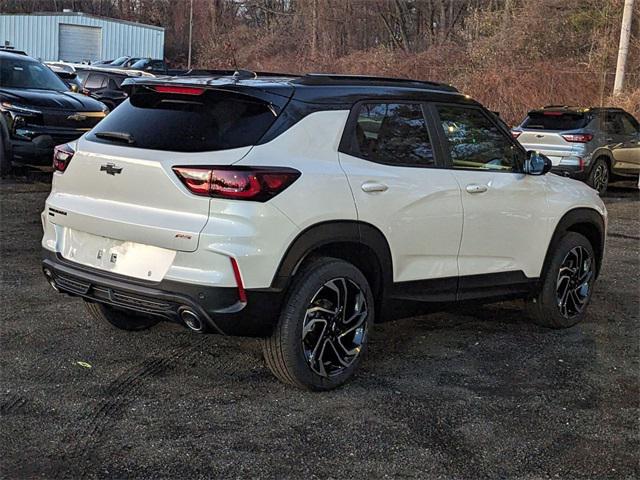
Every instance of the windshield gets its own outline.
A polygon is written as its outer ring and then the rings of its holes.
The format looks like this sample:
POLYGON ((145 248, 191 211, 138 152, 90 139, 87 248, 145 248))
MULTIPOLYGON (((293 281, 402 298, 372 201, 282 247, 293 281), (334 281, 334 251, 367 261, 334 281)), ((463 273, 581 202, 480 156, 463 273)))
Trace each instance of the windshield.
POLYGON ((66 91, 69 89, 61 79, 46 66, 36 61, 20 58, 5 58, 0 58, 0 87, 13 88, 36 89, 40 89, 62 91, 66 91))
POLYGON ((143 69, 147 64, 148 63, 146 59, 145 59, 137 61, 133 64, 132 64, 130 68, 135 69, 143 69))
POLYGON ((116 59, 111 62, 110 65, 117 66, 123 65, 129 58, 130 57, 124 56, 116 59))
POLYGON ((273 123, 276 117, 269 105, 250 96, 212 90, 196 95, 167 94, 163 95, 147 90, 133 95, 99 123, 87 138, 91 141, 108 142, 128 140, 131 147, 166 151, 199 152, 223 150, 255 145, 273 123))
POLYGON ((551 111, 545 112, 530 112, 528 117, 525 120, 522 126, 524 128, 533 129, 556 130, 574 130, 583 128, 590 122, 590 116, 576 112, 567 113, 551 111))

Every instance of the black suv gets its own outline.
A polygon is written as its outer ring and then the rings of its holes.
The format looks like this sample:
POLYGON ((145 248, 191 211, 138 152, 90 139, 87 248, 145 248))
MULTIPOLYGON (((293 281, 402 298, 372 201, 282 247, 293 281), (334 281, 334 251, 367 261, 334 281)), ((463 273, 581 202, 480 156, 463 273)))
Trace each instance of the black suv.
POLYGON ((126 74, 121 71, 114 71, 94 69, 78 69, 77 73, 81 86, 82 92, 89 96, 98 100, 106 105, 111 112, 114 109, 127 98, 127 94, 121 87, 123 81, 131 75, 126 74))
POLYGON ((5 173, 10 169, 13 160, 50 161, 54 146, 75 140, 98 123, 107 113, 106 107, 98 101, 77 93, 72 93, 64 82, 45 65, 28 56, 0 50, 0 172, 5 173))

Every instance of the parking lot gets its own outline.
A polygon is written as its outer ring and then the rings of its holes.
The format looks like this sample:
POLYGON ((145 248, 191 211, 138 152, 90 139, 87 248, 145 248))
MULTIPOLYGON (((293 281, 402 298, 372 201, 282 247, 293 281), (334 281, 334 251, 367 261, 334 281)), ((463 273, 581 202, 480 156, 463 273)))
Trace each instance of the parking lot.
POLYGON ((639 433, 640 196, 632 183, 612 186, 606 200, 610 218, 607 256, 586 323, 564 331, 546 330, 529 323, 518 302, 462 309, 383 324, 374 329, 370 351, 354 381, 330 393, 304 393, 280 384, 263 365, 259 347, 254 340, 196 335, 177 325, 163 324, 142 333, 127 333, 90 320, 79 300, 55 293, 40 274, 40 212, 49 189, 46 176, 23 173, 0 182, 1 300, 0 472, 3 478, 47 477, 96 478, 274 477, 539 478, 639 478, 639 433))

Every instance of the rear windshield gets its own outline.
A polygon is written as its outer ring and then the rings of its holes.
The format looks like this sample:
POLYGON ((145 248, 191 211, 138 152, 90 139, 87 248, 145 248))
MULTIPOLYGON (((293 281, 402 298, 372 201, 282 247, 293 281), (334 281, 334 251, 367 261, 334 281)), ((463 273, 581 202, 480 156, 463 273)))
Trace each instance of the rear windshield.
POLYGON ((138 148, 182 152, 200 152, 232 149, 256 144, 272 124, 276 117, 267 104, 250 96, 212 90, 207 90, 201 95, 167 94, 160 95, 154 92, 137 93, 118 107, 96 126, 87 138, 92 141, 110 143, 122 143, 122 138, 127 138, 125 145, 138 148))
POLYGON ((522 126, 522 128, 552 130, 572 130, 584 128, 590 122, 590 116, 581 113, 535 112, 531 112, 525 120, 522 126))

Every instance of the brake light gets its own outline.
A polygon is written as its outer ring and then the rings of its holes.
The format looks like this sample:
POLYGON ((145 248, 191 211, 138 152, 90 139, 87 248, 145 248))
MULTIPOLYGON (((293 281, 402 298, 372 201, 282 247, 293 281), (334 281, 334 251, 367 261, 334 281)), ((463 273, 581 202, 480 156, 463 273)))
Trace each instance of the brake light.
POLYGON ((196 195, 220 198, 264 202, 272 198, 287 188, 300 176, 300 172, 294 169, 278 167, 186 167, 180 166, 172 169, 189 190, 196 195))
POLYGON ((511 131, 512 136, 515 140, 516 139, 523 133, 520 131, 511 131))
POLYGON ((189 87, 177 86, 165 86, 159 85, 153 87, 153 90, 159 93, 177 94, 184 95, 199 95, 203 94, 205 90, 202 88, 189 87))
POLYGON ((562 116, 564 113, 565 112, 555 111, 547 111, 543 112, 544 117, 545 116, 562 116))
POLYGON ((593 135, 591 134, 564 134, 566 135, 562 135, 562 136, 567 142, 578 143, 587 143, 593 139, 593 135))
POLYGON ((64 145, 59 145, 54 148, 53 161, 53 165, 54 171, 64 172, 68 166, 75 152, 74 148, 69 144, 62 144, 64 145))

